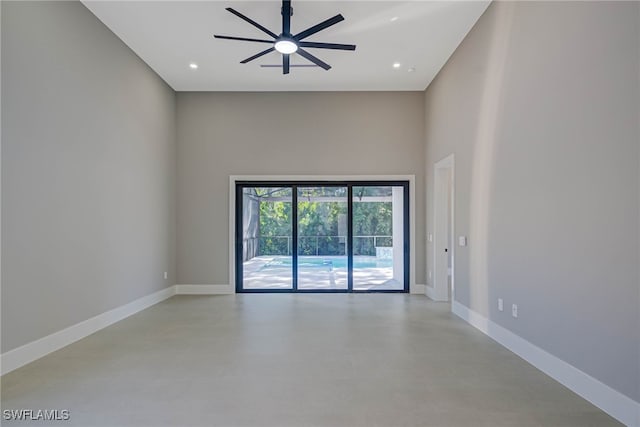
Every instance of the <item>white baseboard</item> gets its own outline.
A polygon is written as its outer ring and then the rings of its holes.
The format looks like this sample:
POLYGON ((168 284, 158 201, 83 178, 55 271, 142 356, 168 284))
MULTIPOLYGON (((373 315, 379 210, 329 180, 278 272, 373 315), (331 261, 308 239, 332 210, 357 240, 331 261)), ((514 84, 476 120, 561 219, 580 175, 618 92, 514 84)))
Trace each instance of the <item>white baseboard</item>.
POLYGON ((422 284, 413 284, 413 286, 410 286, 410 294, 417 294, 424 295, 425 293, 425 289, 426 285, 422 284))
POLYGON ((1 375, 3 375, 88 336, 108 326, 173 296, 175 292, 175 286, 166 288, 81 322, 49 335, 4 353, 0 357, 1 375))
POLYGON ((226 295, 235 293, 235 289, 230 285, 227 284, 223 285, 216 285, 208 284, 204 285, 186 284, 179 284, 175 285, 176 289, 176 294, 181 295, 209 295, 222 294, 226 295))
POLYGON ((425 287, 425 295, 430 299, 437 302, 446 302, 450 299, 445 298, 444 299, 439 296, 434 287, 427 285, 425 287))
POLYGON ((452 306, 452 312, 534 366, 542 371, 621 422, 629 426, 640 427, 640 403, 635 401, 571 365, 531 343, 503 327, 454 300, 452 306))
POLYGON ((427 285, 425 287, 425 295, 432 300, 436 301, 435 295, 435 291, 434 287, 427 285))

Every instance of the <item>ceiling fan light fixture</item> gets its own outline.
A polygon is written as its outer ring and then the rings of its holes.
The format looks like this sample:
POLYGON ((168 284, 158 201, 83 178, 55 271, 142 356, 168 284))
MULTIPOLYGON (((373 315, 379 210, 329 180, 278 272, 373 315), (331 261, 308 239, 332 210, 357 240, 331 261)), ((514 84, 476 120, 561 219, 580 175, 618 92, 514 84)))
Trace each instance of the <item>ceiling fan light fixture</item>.
POLYGON ((290 54, 295 53, 298 49, 298 44, 294 41, 290 39, 280 39, 275 42, 274 46, 277 51, 283 54, 290 54))

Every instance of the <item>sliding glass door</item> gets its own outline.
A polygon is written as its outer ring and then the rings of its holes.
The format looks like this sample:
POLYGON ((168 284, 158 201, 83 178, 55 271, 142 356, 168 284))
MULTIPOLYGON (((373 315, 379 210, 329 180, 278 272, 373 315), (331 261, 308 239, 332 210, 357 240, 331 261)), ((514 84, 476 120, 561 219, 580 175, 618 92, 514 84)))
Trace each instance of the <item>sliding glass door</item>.
POLYGON ((408 292, 409 241, 408 218, 408 182, 374 182, 359 181, 353 182, 236 182, 236 291, 244 292, 408 292))
POLYGON ((353 286, 354 290, 404 290, 404 186, 353 186, 353 197, 353 286))
POLYGON ((347 186, 299 186, 297 190, 297 289, 302 290, 348 290, 347 246, 347 221, 348 207, 347 186))
POLYGON ((242 188, 242 233, 240 246, 242 250, 241 256, 243 273, 243 286, 245 290, 258 289, 293 290, 293 271, 292 240, 293 236, 292 217, 292 189, 288 187, 265 187, 257 186, 242 188))

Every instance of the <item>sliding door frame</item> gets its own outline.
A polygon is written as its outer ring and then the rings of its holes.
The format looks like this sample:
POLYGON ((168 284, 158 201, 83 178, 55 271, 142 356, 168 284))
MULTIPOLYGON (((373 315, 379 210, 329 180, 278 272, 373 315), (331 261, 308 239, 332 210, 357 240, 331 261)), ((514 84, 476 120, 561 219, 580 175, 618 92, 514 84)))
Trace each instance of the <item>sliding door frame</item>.
POLYGON ((232 230, 234 246, 232 263, 236 293, 406 293, 410 292, 412 271, 411 264, 413 246, 410 236, 412 226, 410 211, 410 187, 412 180, 406 179, 379 178, 375 179, 352 179, 330 180, 296 179, 279 180, 259 179, 235 179, 231 176, 232 192, 235 196, 234 211, 232 217, 234 218, 232 230), (353 287, 353 187, 372 187, 389 186, 403 188, 403 289, 378 290, 374 289, 358 290, 353 287), (347 289, 298 289, 298 191, 298 187, 347 187, 347 260, 348 284, 347 289), (264 187, 292 188, 291 210, 292 222, 292 289, 243 289, 243 282, 243 188, 264 187))

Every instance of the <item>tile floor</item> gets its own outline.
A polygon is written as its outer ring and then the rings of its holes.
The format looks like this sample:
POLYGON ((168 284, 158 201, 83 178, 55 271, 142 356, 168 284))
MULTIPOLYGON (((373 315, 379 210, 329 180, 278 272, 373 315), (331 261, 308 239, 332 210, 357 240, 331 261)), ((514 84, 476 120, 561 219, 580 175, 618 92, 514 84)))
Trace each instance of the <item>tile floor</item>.
MULTIPOLYGON (((618 425, 615 420, 451 314, 447 304, 432 302, 422 296, 399 294, 248 294, 224 296, 176 296, 2 377, 2 409, 69 409, 71 420, 48 424, 41 421, 27 425, 102 426, 387 426, 564 426, 601 426, 618 425)), ((3 421, 3 426, 28 424, 3 421)))

